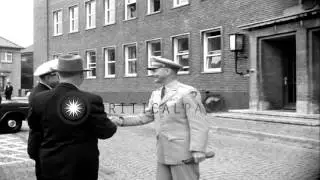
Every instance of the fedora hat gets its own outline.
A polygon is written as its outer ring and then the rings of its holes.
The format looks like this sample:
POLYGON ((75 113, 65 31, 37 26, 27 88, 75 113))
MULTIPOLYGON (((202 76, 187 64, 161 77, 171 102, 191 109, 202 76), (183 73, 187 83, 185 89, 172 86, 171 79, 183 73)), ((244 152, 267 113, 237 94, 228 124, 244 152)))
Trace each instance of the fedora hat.
POLYGON ((34 76, 41 76, 55 72, 58 64, 58 59, 53 59, 55 60, 50 60, 45 62, 38 66, 34 73, 34 76))
POLYGON ((178 69, 178 70, 182 68, 183 66, 169 59, 154 56, 154 57, 151 58, 152 66, 147 68, 148 70, 152 70, 165 67, 168 68, 174 69, 178 69))
POLYGON ((83 60, 81 56, 79 55, 73 55, 70 54, 66 55, 60 56, 58 60, 58 64, 56 70, 58 72, 76 72, 91 71, 91 69, 87 69, 83 68, 83 60))

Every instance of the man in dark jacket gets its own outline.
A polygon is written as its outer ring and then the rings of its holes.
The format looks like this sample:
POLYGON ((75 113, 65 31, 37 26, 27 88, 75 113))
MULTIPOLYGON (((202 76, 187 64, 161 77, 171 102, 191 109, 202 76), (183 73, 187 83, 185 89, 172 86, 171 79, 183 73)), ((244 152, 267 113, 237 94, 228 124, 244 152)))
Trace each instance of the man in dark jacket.
MULTIPOLYGON (((35 95, 36 95, 41 92, 46 91, 47 91, 53 88, 59 83, 59 79, 55 70, 57 67, 58 61, 57 59, 55 60, 46 61, 46 62, 42 64, 35 70, 34 75, 39 77, 39 81, 37 85, 33 88, 28 98, 30 107, 31 107, 32 101, 35 95)), ((42 139, 42 133, 37 131, 33 131, 32 128, 29 132, 28 145, 28 153, 31 159, 35 160, 35 172, 37 180, 41 180, 41 171, 39 157, 39 150, 42 139)))
POLYGON ((76 180, 80 179, 93 180, 98 179, 99 160, 98 139, 106 139, 112 137, 118 127, 108 119, 104 111, 104 107, 101 96, 79 90, 79 87, 82 83, 84 79, 84 72, 88 70, 82 68, 83 59, 78 55, 66 55, 59 58, 57 71, 60 78, 60 83, 55 89, 40 93, 33 98, 32 109, 29 115, 28 120, 29 127, 34 131, 42 132, 42 142, 40 148, 40 160, 43 179, 48 180, 76 180))
POLYGON ((7 82, 7 85, 5 87, 5 96, 6 100, 11 100, 11 98, 13 90, 13 85, 12 87, 11 82, 7 82))

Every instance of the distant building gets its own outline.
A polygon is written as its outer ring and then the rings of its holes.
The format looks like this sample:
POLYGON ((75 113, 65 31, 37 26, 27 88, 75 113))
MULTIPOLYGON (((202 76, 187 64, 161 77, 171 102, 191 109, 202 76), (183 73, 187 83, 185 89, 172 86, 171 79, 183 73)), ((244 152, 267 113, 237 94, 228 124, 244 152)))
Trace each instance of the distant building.
POLYGON ((73 53, 80 54, 85 60, 86 66, 94 70, 86 74, 86 79, 82 87, 87 90, 102 95, 106 101, 113 102, 139 103, 146 102, 152 90, 157 87, 146 68, 150 65, 150 56, 160 56, 172 59, 185 67, 179 73, 179 80, 196 87, 202 91, 209 91, 224 97, 227 108, 249 108, 255 110, 282 109, 290 109, 300 113, 319 113, 320 91, 319 84, 320 14, 319 1, 313 0, 239 0, 235 1, 189 0, 148 0, 144 1, 130 0, 60 0, 50 1, 40 0, 35 2, 34 12, 35 16, 34 56, 36 65, 65 53, 73 53), (241 35, 239 40, 232 35, 236 33, 241 35), (233 49, 242 46, 239 51, 233 49))
MULTIPOLYGON (((33 45, 27 47, 21 51, 21 89, 25 90, 32 89, 33 87, 33 45)), ((23 92, 22 93, 23 95, 23 92)))
POLYGON ((1 94, 3 94, 4 88, 7 82, 10 81, 13 86, 14 90, 13 92, 13 96, 17 96, 19 91, 20 88, 21 90, 21 55, 20 51, 24 48, 2 37, 0 37, 0 90, 1 94))

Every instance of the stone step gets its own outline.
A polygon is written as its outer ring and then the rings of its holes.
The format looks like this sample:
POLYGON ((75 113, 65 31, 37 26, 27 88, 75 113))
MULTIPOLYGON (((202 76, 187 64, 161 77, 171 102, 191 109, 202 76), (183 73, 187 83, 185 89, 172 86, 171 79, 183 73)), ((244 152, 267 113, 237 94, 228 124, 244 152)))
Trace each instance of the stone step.
POLYGON ((319 149, 320 145, 320 129, 319 122, 315 119, 307 119, 288 117, 281 117, 273 116, 271 117, 262 115, 250 114, 246 114, 231 112, 233 113, 215 113, 209 114, 209 121, 212 131, 223 134, 228 134, 239 135, 253 138, 257 138, 261 140, 271 140, 272 142, 276 142, 283 143, 315 149, 319 149))

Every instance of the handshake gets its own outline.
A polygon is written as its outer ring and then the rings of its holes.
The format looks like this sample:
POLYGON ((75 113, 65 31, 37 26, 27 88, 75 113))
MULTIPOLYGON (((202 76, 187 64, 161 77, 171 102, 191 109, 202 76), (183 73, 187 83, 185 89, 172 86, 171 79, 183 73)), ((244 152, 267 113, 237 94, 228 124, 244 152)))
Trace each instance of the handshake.
POLYGON ((123 119, 122 115, 119 114, 109 113, 107 114, 109 119, 115 124, 118 126, 122 126, 123 124, 124 119, 123 119))

